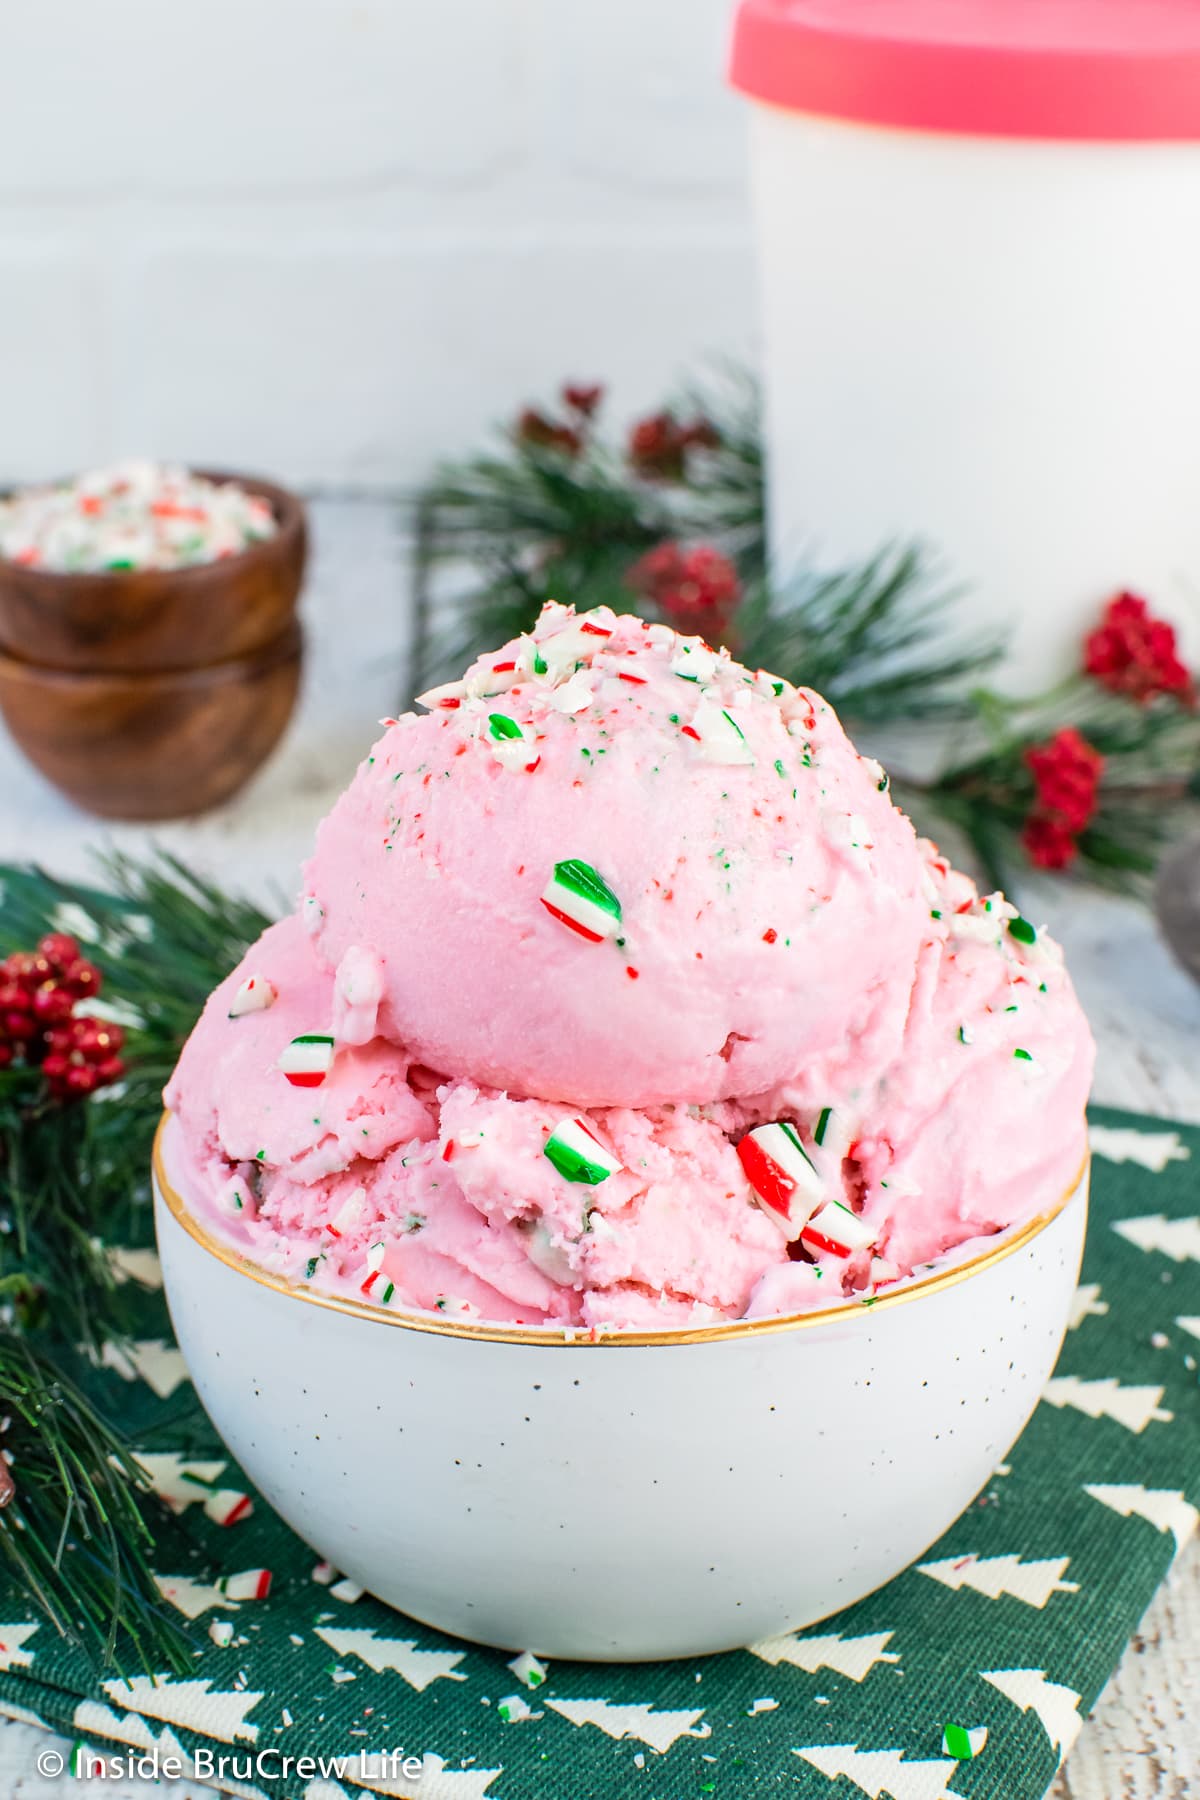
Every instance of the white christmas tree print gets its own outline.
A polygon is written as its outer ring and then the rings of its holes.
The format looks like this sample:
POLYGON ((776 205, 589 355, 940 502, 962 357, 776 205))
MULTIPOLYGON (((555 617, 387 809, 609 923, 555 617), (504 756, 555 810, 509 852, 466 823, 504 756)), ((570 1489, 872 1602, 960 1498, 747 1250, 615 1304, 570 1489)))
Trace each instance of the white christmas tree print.
POLYGON ((888 1632, 845 1638, 836 1633, 812 1637, 801 1637, 794 1633, 779 1636, 748 1646, 749 1653, 774 1666, 785 1663, 812 1674, 825 1667, 856 1682, 861 1682, 877 1662, 898 1663, 901 1657, 886 1648, 894 1633, 888 1632))
POLYGON ((33 1652, 25 1650, 24 1645, 39 1627, 36 1623, 0 1623, 0 1669, 5 1671, 30 1667, 34 1659, 33 1652))
POLYGON ((387 1671, 397 1673, 416 1691, 423 1692, 432 1682, 444 1678, 461 1681, 467 1676, 455 1672, 466 1652, 419 1649, 414 1640, 401 1640, 379 1637, 370 1629, 315 1628, 315 1634, 339 1656, 356 1655, 377 1673, 387 1671))
POLYGON ((902 1751, 891 1749, 864 1751, 853 1745, 836 1745, 793 1749, 793 1754, 805 1760, 832 1780, 840 1776, 847 1778, 872 1800, 940 1800, 962 1800, 947 1785, 958 1765, 953 1759, 905 1761, 902 1751))
POLYGON ((1133 1162, 1151 1172, 1162 1172, 1169 1162, 1188 1160, 1191 1152, 1182 1144, 1178 1132, 1146 1132, 1129 1128, 1116 1128, 1093 1124, 1089 1128, 1089 1141, 1092 1151, 1117 1164, 1133 1162))
POLYGON ((194 1620, 210 1608, 219 1607, 236 1609, 238 1603, 227 1598, 216 1586, 196 1581, 189 1577, 181 1575, 155 1575, 154 1580, 164 1597, 190 1620, 194 1620))
POLYGON ((704 1709, 655 1712, 650 1704, 617 1704, 600 1699, 556 1700, 547 1696, 543 1701, 546 1706, 576 1725, 594 1725, 614 1739, 633 1737, 662 1753, 682 1736, 707 1737, 712 1728, 695 1729, 704 1709))
POLYGON ((1101 1291, 1099 1284, 1081 1284, 1075 1291, 1068 1320, 1068 1329, 1076 1330, 1087 1317, 1108 1315, 1109 1304, 1100 1299, 1101 1291))
POLYGON ((181 1512, 189 1505, 206 1501, 228 1465, 224 1461, 207 1461, 191 1459, 174 1453, 155 1453, 141 1452, 136 1460, 149 1478, 154 1493, 176 1513, 181 1512))
POLYGON ((1147 1489, 1143 1484, 1124 1485, 1085 1485, 1083 1492, 1124 1517, 1137 1516, 1153 1524, 1161 1531, 1170 1531, 1175 1538, 1176 1554, 1191 1540, 1200 1525, 1200 1512, 1189 1502, 1181 1491, 1147 1489))
POLYGON ((1010 1595, 1036 1608, 1044 1608, 1052 1594, 1078 1592, 1078 1584, 1062 1580, 1070 1560, 1066 1557, 1025 1562, 1016 1553, 983 1558, 970 1554, 917 1566, 918 1570, 954 1590, 965 1587, 992 1599, 1010 1595))
POLYGON ((111 1370, 130 1382, 140 1379, 146 1383, 159 1398, 166 1399, 190 1377, 184 1358, 176 1346, 159 1339, 138 1341, 123 1347, 109 1340, 103 1345, 98 1360, 99 1366, 111 1370))
POLYGON ((262 1692, 213 1690, 209 1679, 174 1681, 164 1674, 152 1678, 143 1676, 105 1681, 102 1687, 115 1704, 127 1710, 168 1723, 183 1726, 230 1743, 240 1740, 255 1743, 258 1737, 258 1726, 246 1723, 246 1716, 263 1697, 262 1692))
POLYGON ((54 1728, 49 1722, 31 1709, 7 1699, 0 1699, 0 1717, 20 1723, 30 1724, 41 1730, 53 1732, 54 1728))
POLYGON ((1073 1376, 1052 1378, 1048 1383, 1041 1398, 1058 1409, 1068 1405, 1093 1419, 1110 1418, 1137 1435, 1151 1422, 1171 1422, 1174 1414, 1158 1406, 1164 1391, 1161 1387, 1139 1386, 1123 1386, 1114 1378, 1083 1380, 1073 1376))
POLYGON ((1200 1339, 1200 1317, 1190 1316, 1178 1316, 1175 1321, 1178 1326, 1193 1337, 1200 1339))
POLYGON ((1144 1216, 1114 1223, 1112 1229, 1128 1242, 1145 1252, 1160 1252, 1179 1264, 1185 1261, 1200 1261, 1200 1217, 1169 1219, 1161 1214, 1144 1216))
POLYGON ((73 1716, 73 1724, 77 1731, 147 1750, 158 1749, 162 1754, 180 1757, 185 1767, 191 1766, 189 1754, 169 1725, 158 1733, 136 1713, 119 1713, 97 1702, 86 1700, 79 1703, 73 1716))
POLYGON ((1048 1681, 1044 1671, 1031 1668, 981 1672, 981 1677, 1022 1710, 1035 1712, 1061 1763, 1075 1742, 1083 1723, 1078 1711, 1080 1695, 1068 1687, 1048 1681))

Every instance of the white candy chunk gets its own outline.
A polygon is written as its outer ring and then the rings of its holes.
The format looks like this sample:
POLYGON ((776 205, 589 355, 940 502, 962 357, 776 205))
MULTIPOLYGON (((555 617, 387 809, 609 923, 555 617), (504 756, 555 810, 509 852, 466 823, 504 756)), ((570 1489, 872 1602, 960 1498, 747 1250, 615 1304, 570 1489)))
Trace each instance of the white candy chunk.
POLYGON ((530 1652, 523 1652, 511 1661, 507 1665, 521 1683, 529 1690, 533 1690, 544 1684, 547 1674, 546 1667, 530 1652))
POLYGON ((363 1186, 356 1187, 342 1204, 327 1228, 333 1236, 340 1237, 352 1234, 362 1222, 366 1212, 366 1191, 363 1186))
POLYGON ((456 708, 467 695, 467 683, 462 680, 455 680, 432 688, 416 697, 416 703, 430 710, 456 708))
POLYGON ((719 657, 699 639, 680 639, 670 664, 672 672, 684 679, 703 683, 711 681, 717 670, 719 657))
POLYGON ((344 1043, 357 1046, 370 1043, 376 1035, 378 1008, 384 992, 383 968, 378 956, 363 947, 351 945, 343 954, 335 974, 333 1027, 335 1038, 344 1043))
POLYGON ((854 1135, 843 1110, 825 1106, 819 1113, 813 1129, 814 1145, 821 1154, 821 1160, 825 1163, 839 1168, 842 1161, 848 1154, 854 1135))
POLYGON ((556 687, 549 695, 549 703, 555 710, 569 716, 585 710, 595 701, 594 688, 585 671, 580 670, 556 687))
POLYGON ((252 1013, 269 1009, 277 997, 276 989, 266 978, 253 973, 243 981, 230 1001, 227 1015, 231 1019, 237 1019, 252 1013))
POLYGON ((701 757, 709 763, 720 765, 753 765, 755 758, 731 710, 721 707, 706 696, 696 710, 686 732, 697 740, 701 757))

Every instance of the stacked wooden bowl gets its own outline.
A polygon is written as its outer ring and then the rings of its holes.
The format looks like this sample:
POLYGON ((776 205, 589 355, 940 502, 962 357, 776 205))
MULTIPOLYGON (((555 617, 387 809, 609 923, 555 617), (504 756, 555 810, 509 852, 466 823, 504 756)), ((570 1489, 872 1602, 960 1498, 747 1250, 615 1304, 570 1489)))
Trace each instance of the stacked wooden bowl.
POLYGON ((203 812, 233 795, 273 750, 290 718, 299 687, 303 642, 296 614, 308 540, 303 506, 296 496, 266 481, 201 470, 212 481, 232 481, 269 502, 277 524, 275 534, 228 558, 183 568, 67 573, 25 567, 0 559, 0 709, 15 741, 43 775, 77 804, 96 815, 129 820, 163 820, 203 812))

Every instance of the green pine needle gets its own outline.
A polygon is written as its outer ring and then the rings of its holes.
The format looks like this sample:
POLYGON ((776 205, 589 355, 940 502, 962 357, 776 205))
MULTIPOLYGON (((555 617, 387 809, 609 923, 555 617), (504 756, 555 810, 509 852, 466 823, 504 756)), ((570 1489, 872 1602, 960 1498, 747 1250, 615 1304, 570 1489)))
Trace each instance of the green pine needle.
POLYGON ((9 1331, 0 1331, 0 1401, 7 1421, 1 1437, 13 1490, 0 1511, 0 1555, 50 1622, 96 1665, 124 1670, 131 1656, 149 1673, 167 1669, 183 1675, 192 1664, 188 1644, 164 1606, 147 1558, 153 1541, 138 1504, 148 1485, 120 1434, 47 1357, 9 1331))
POLYGON ((148 1670, 189 1666, 183 1639, 163 1608, 146 1559, 151 1539, 139 1505, 145 1487, 131 1446, 64 1371, 81 1350, 93 1359, 106 1342, 124 1343, 132 1327, 129 1293, 114 1282, 104 1244, 134 1242, 149 1199, 149 1166, 163 1086, 208 995, 269 921, 255 906, 230 898, 167 855, 142 863, 118 856, 103 862, 104 887, 57 879, 35 868, 0 867, 0 956, 31 947, 49 930, 68 931, 100 968, 104 979, 98 1008, 111 1008, 126 1033, 126 1079, 84 1103, 49 1100, 37 1070, 0 1071, 0 1295, 8 1323, 0 1331, 0 1413, 11 1419, 3 1444, 11 1452, 15 1494, 0 1514, 0 1548, 48 1619, 98 1665, 120 1665, 132 1656, 148 1670))

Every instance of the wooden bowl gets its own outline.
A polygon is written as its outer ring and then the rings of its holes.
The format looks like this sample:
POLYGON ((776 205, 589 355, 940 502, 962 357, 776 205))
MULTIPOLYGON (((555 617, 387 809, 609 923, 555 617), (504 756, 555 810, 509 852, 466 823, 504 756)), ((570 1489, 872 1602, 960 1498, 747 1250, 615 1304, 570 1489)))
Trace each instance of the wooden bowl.
POLYGON ((230 797, 254 773, 276 745, 290 717, 298 690, 302 649, 301 628, 293 619, 273 642, 248 654, 197 669, 144 672, 77 671, 45 668, 0 653, 0 709, 18 746, 47 779, 87 811, 115 819, 146 821, 172 819, 203 812, 230 797))
POLYGON ((269 482, 223 472, 197 471, 217 482, 233 481, 269 502, 279 527, 274 535, 230 557, 171 571, 155 569, 85 573, 28 568, 0 558, 0 648, 25 662, 62 669, 97 671, 173 670, 204 666, 242 656, 276 642, 293 618, 308 548, 305 512, 299 497, 269 482))

